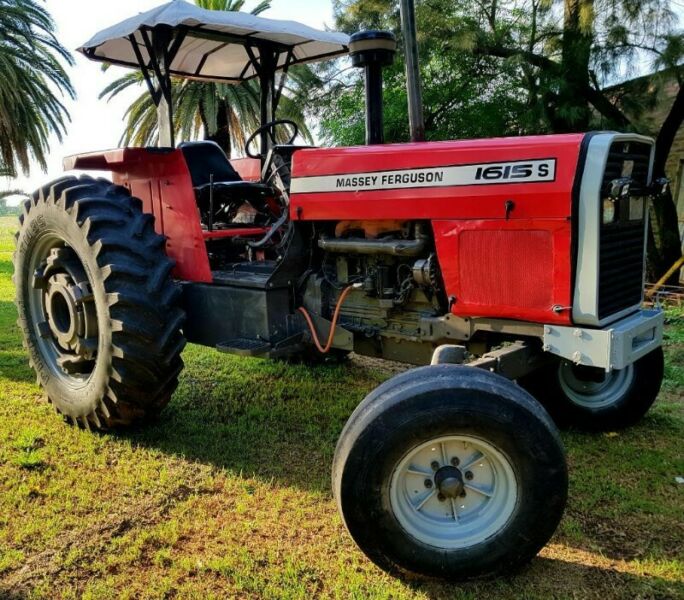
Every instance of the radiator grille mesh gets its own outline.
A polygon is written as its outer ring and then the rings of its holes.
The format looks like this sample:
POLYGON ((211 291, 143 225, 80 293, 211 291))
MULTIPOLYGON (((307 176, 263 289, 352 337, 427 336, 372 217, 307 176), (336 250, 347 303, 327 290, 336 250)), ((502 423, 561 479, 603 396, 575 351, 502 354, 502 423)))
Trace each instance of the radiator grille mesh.
MULTIPOLYGON (((643 219, 630 220, 629 200, 625 199, 622 206, 617 206, 617 222, 608 225, 603 224, 600 231, 599 261, 598 317, 602 319, 639 304, 643 296, 643 261, 645 242, 645 228, 643 219)), ((651 148, 649 144, 633 142, 616 142, 611 148, 604 177, 604 190, 610 181, 623 177, 632 177, 632 196, 644 196, 648 183, 651 148)))

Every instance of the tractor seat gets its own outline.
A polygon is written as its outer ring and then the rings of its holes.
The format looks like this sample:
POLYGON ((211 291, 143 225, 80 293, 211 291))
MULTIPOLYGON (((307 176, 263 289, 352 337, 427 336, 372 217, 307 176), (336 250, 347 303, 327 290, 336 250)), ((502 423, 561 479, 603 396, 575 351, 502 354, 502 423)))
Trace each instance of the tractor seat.
POLYGON ((266 199, 275 195, 273 188, 264 184, 244 181, 230 163, 225 153, 214 141, 182 142, 179 147, 183 154, 187 164, 200 211, 204 213, 209 210, 210 190, 212 186, 211 178, 213 174, 214 205, 216 209, 229 205, 239 205, 248 201, 257 211, 262 212, 266 210, 266 199))

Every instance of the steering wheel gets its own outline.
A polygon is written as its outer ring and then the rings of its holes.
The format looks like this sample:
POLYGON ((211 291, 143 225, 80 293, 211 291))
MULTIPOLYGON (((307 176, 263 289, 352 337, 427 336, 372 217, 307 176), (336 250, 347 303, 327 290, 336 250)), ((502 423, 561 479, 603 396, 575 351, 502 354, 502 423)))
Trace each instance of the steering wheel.
POLYGON ((286 145, 291 145, 299 134, 299 129, 296 123, 287 119, 278 119, 267 123, 258 128, 247 140, 245 146, 245 151, 248 157, 255 159, 259 159, 262 158, 261 154, 250 152, 250 147, 255 140, 262 132, 267 131, 274 145, 277 143, 275 136, 275 127, 279 125, 288 125, 292 127, 293 133, 289 140, 286 143, 286 145))

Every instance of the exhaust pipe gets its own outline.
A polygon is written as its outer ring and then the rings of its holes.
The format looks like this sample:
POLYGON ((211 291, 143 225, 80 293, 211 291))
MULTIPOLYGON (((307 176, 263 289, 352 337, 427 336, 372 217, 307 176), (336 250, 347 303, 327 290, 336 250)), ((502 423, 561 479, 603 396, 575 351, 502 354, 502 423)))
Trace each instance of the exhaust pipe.
POLYGON ((402 31, 404 40, 405 52, 407 85, 409 117, 411 137, 412 142, 425 141, 425 130, 422 97, 417 40, 414 0, 401 0, 400 6, 402 31))
POLYGON ((341 253, 375 255, 386 255, 408 257, 413 257, 418 256, 424 253, 427 246, 427 241, 424 237, 413 240, 389 240, 361 238, 333 238, 323 237, 318 240, 318 246, 325 251, 335 253, 341 253))
POLYGON ((397 45, 395 36, 391 32, 370 30, 359 32, 351 36, 349 47, 352 66, 365 69, 366 115, 366 145, 384 144, 383 88, 382 69, 393 63, 397 45))

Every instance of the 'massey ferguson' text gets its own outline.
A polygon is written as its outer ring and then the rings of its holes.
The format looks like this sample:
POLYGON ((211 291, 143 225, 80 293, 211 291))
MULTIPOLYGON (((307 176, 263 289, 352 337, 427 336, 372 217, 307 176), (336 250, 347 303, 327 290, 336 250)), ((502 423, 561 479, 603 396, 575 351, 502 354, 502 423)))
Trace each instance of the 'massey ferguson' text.
POLYGON ((346 177, 338 177, 336 183, 336 188, 355 188, 374 187, 378 185, 385 186, 413 184, 440 183, 444 181, 444 171, 424 171, 421 172, 386 173, 381 175, 373 175, 346 177))

